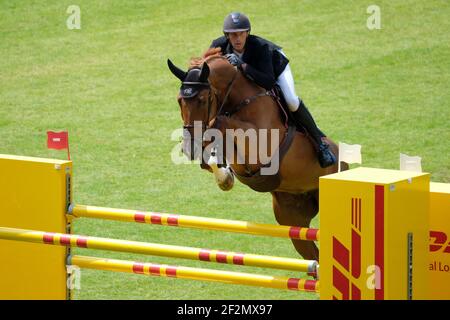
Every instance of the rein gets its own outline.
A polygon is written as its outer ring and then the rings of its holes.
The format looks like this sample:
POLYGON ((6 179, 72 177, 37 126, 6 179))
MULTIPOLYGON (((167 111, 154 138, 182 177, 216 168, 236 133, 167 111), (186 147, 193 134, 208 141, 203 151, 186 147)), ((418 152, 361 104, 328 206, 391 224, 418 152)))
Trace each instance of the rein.
MULTIPOLYGON (((269 96, 273 98, 278 102, 275 93, 272 91, 267 91, 261 92, 255 95, 248 97, 244 99, 239 103, 232 107, 230 111, 226 111, 222 113, 225 106, 228 101, 230 95, 233 88, 234 83, 237 78, 239 71, 237 71, 233 76, 227 86, 227 90, 223 101, 220 106, 216 114, 215 118, 220 115, 225 115, 226 117, 230 117, 238 112, 250 104, 257 99, 261 97, 269 96)), ((198 82, 182 82, 183 84, 188 85, 192 85, 201 86, 209 88, 207 109, 208 107, 207 117, 208 115, 206 122, 202 121, 202 130, 210 128, 209 124, 210 120, 211 113, 212 99, 211 91, 212 91, 210 83, 198 82)), ((189 129, 194 127, 194 124, 183 125, 183 129, 189 129)), ((219 100, 216 92, 214 92, 217 101, 219 100)), ((284 111, 281 105, 280 108, 284 111)), ((286 122, 285 127, 287 128, 286 122)), ((214 127, 214 124, 211 126, 214 127)))
MULTIPOLYGON (((232 107, 230 111, 226 111, 222 113, 222 111, 227 101, 232 89, 234 82, 236 79, 239 72, 238 70, 234 75, 231 81, 229 82, 226 94, 224 100, 221 105, 217 113, 216 117, 220 115, 225 115, 226 117, 230 117, 241 110, 242 109, 247 106, 258 98, 261 97, 269 96, 277 100, 276 97, 277 98, 273 91, 265 91, 252 96, 246 98, 236 105, 232 107)), ((285 127, 287 128, 286 124, 285 127)))
POLYGON ((236 72, 233 77, 231 81, 229 82, 227 91, 223 101, 217 113, 217 115, 221 115, 221 112, 226 103, 231 92, 231 90, 239 72, 236 72))

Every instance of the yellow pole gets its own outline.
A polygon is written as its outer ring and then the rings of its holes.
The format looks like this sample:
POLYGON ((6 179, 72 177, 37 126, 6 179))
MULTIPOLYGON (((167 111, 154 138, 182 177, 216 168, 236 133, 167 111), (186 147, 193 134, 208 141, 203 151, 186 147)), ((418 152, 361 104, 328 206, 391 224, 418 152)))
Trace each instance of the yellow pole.
POLYGON ((135 253, 189 259, 231 264, 243 265, 278 269, 291 270, 315 274, 317 269, 317 261, 250 254, 238 253, 206 249, 141 242, 94 237, 57 233, 51 233, 39 231, 12 228, 0 227, 0 239, 12 240, 47 244, 115 251, 135 253))
POLYGON ((141 274, 148 275, 186 279, 196 280, 221 282, 231 284, 237 284, 288 290, 319 292, 319 281, 303 279, 245 273, 206 269, 177 266, 162 265, 158 264, 102 258, 82 256, 75 255, 68 258, 68 264, 76 265, 82 268, 141 274))
POLYGON ((119 209, 80 205, 72 205, 68 213, 75 217, 81 217, 103 219, 131 222, 136 222, 169 226, 175 226, 233 232, 276 237, 315 241, 319 241, 319 229, 290 226, 284 226, 268 224, 261 224, 244 221, 220 219, 203 217, 153 212, 145 212, 134 210, 119 209))

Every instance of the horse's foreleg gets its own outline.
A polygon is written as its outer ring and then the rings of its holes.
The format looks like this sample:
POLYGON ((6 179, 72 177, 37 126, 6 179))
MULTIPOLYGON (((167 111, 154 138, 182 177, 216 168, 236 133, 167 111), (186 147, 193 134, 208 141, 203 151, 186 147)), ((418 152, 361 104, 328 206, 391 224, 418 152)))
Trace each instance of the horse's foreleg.
POLYGON ((216 121, 215 126, 205 132, 203 150, 203 159, 201 167, 213 173, 217 184, 223 191, 231 190, 234 185, 234 176, 226 161, 225 154, 225 145, 223 142, 223 132, 225 124, 224 119, 218 119, 216 121))
MULTIPOLYGON (((305 227, 309 227, 311 221, 316 215, 318 211, 318 204, 316 195, 317 191, 311 191, 313 192, 302 194, 293 194, 278 192, 272 192, 273 202, 273 208, 276 219, 280 225, 305 227)), ((319 251, 315 243, 311 241, 292 239, 292 242, 297 252, 305 259, 319 261, 319 251)))
POLYGON ((237 172, 243 174, 256 171, 259 167, 261 163, 259 157, 260 133, 257 127, 253 123, 218 115, 215 127, 222 131, 224 150, 224 154, 232 168, 237 172))

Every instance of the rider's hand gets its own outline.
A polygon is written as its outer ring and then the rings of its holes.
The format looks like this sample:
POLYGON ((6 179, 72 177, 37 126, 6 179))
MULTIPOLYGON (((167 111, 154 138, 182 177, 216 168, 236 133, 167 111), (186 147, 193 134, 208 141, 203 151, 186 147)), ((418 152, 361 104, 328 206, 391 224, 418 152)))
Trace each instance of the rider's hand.
POLYGON ((231 65, 239 67, 244 63, 236 54, 233 53, 229 54, 226 54, 225 56, 231 65))

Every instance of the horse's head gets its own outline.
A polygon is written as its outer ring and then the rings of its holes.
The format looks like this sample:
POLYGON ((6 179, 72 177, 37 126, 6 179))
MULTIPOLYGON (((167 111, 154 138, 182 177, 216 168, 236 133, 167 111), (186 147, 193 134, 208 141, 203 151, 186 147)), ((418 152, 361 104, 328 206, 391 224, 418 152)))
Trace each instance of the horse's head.
MULTIPOLYGON (((216 177, 216 181, 220 188, 225 191, 230 190, 234 184, 234 178, 229 167, 223 167, 223 162, 218 163, 217 154, 207 160, 203 156, 203 152, 210 141, 203 141, 204 131, 212 126, 218 113, 218 100, 220 97, 220 92, 210 83, 217 78, 211 75, 211 71, 209 66, 203 58, 200 64, 193 67, 186 72, 177 67, 168 59, 168 66, 171 71, 181 82, 180 92, 177 99, 180 107, 181 115, 183 122, 183 138, 182 151, 190 160, 201 159, 201 167, 213 172, 216 177)), ((231 66, 225 58, 225 60, 229 67, 231 66)))
POLYGON ((210 71, 208 66, 205 62, 201 68, 196 67, 191 69, 186 72, 177 67, 168 59, 168 65, 170 70, 177 78, 182 81, 179 94, 177 98, 180 108, 184 132, 183 137, 183 153, 191 160, 200 159, 203 143, 202 137, 205 129, 208 127, 211 120, 215 115, 215 106, 210 85, 208 81, 210 71))
POLYGON ((177 67, 168 59, 168 66, 170 70, 181 82, 180 92, 177 99, 180 107, 181 115, 183 122, 184 135, 182 151, 190 160, 199 159, 205 144, 202 139, 204 131, 209 128, 213 124, 219 110, 219 100, 226 101, 225 92, 230 83, 227 79, 236 73, 235 68, 223 57, 216 55, 203 59, 197 60, 197 65, 193 67, 186 72, 177 67))
MULTIPOLYGON (((201 159, 201 168, 214 172, 217 183, 222 190, 230 190, 234 184, 234 177, 229 166, 226 162, 223 146, 217 145, 210 143, 216 140, 216 136, 208 135, 207 141, 203 139, 205 130, 214 127, 220 128, 220 121, 216 121, 230 101, 229 97, 233 88, 233 84, 237 78, 238 72, 237 68, 230 64, 227 59, 220 54, 220 48, 209 49, 201 58, 191 59, 191 68, 186 72, 177 67, 168 59, 168 66, 172 73, 182 82, 178 99, 181 111, 181 116, 183 120, 183 138, 182 151, 190 160, 201 159)), ((218 132, 210 130, 209 134, 218 132)))

